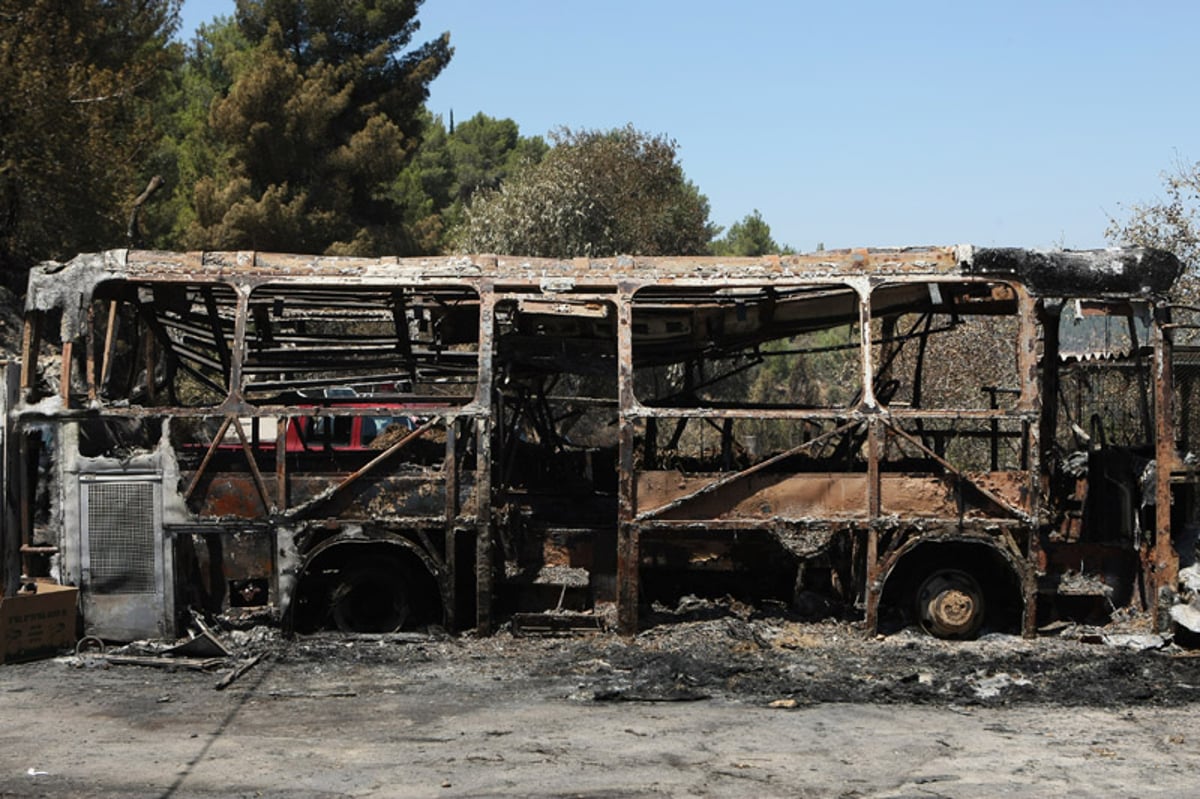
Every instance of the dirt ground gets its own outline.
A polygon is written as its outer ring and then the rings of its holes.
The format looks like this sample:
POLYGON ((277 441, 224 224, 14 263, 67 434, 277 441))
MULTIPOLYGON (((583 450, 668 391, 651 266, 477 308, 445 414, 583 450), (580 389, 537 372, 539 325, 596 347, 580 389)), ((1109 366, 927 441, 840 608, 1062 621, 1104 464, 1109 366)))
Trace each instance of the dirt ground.
POLYGON ((573 638, 451 637, 435 633, 364 636, 325 634, 285 640, 268 627, 219 633, 236 655, 213 671, 108 664, 95 654, 0 667, 0 797, 146 797, 783 796, 798 797, 1193 796, 1200 782, 1200 656, 1132 629, 1064 628, 1034 640, 994 634, 966 644, 941 642, 907 630, 884 638, 868 637, 846 623, 811 624, 726 606, 657 625, 630 640, 606 633, 573 638), (223 691, 214 688, 221 676, 254 654, 263 659, 223 691))

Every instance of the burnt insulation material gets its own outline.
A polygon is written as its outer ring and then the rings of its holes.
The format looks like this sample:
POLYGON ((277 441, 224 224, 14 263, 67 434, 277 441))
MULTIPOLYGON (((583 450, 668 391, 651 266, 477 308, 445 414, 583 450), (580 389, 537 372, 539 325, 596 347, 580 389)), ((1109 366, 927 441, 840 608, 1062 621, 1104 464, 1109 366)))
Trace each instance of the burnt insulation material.
POLYGON ((1163 294, 1169 289, 1182 271, 1182 265, 1175 255, 1164 250, 1136 248, 1078 251, 1045 251, 1011 248, 988 248, 976 250, 972 263, 964 264, 964 273, 984 275, 1016 275, 1034 294, 1056 296, 1096 296, 1110 293, 1123 294, 1163 294))

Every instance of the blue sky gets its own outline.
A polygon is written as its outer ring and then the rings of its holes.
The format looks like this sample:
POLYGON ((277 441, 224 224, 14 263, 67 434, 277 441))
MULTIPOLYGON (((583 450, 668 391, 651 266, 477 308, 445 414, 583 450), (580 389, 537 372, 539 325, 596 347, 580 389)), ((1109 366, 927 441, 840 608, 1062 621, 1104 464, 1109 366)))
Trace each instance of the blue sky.
MULTIPOLYGON (((676 139, 685 173, 710 200, 713 222, 727 226, 759 208, 778 242, 798 248, 964 243, 1079 248, 1103 246, 1108 215, 1122 215, 1122 206, 1160 195, 1160 174, 1178 161, 1200 160, 1200 104, 1194 90, 1200 67, 1200 2, 1024 2, 793 2, 682 0, 427 0, 419 13, 421 42, 449 30, 455 58, 431 86, 430 110, 462 121, 477 112, 514 119, 526 135, 544 134, 559 126, 606 129, 627 124, 676 139)), ((234 10, 233 0, 184 0, 182 36, 187 38, 199 23, 234 10)))

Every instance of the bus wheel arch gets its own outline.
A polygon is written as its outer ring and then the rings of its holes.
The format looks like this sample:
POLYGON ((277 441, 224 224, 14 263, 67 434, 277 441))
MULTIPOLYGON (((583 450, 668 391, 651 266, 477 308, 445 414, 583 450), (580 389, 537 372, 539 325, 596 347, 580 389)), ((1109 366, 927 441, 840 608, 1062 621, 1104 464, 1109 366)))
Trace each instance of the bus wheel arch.
POLYGON ((916 538, 906 543, 885 559, 880 572, 880 617, 904 624, 914 624, 935 637, 956 640, 975 638, 982 630, 1022 633, 1025 629, 1026 607, 1034 578, 1030 566, 997 541, 989 537, 964 535, 950 538, 916 538))
POLYGON ((323 541, 305 555, 297 569, 296 588, 285 619, 288 629, 303 632, 329 627, 344 632, 382 633, 425 624, 443 622, 448 605, 447 582, 439 565, 419 544, 401 536, 364 537, 360 535, 342 534, 323 541))

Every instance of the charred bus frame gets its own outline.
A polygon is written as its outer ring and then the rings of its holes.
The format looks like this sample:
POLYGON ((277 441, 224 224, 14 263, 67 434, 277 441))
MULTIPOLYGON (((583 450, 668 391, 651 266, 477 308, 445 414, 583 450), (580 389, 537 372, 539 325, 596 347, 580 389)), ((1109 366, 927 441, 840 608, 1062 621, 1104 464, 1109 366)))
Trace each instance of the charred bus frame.
POLYGON ((278 618, 288 626, 386 630, 421 621, 491 631, 504 617, 566 624, 601 618, 633 632, 647 600, 705 588, 857 609, 870 629, 914 620, 941 637, 969 637, 984 625, 1033 633, 1041 614, 1127 604, 1149 612, 1169 604, 1195 508, 1195 479, 1181 449, 1172 362, 1175 330, 1165 296, 1181 269, 1173 255, 1147 250, 1056 252, 958 247, 823 252, 752 259, 692 258, 539 259, 487 256, 376 259, 255 253, 112 251, 41 266, 30 277, 19 387, 8 416, 12 517, 5 543, 5 591, 23 576, 46 575, 81 587, 88 632, 114 638, 174 633, 189 607, 233 618, 278 618), (365 445, 336 445, 331 435, 400 419, 365 445))

